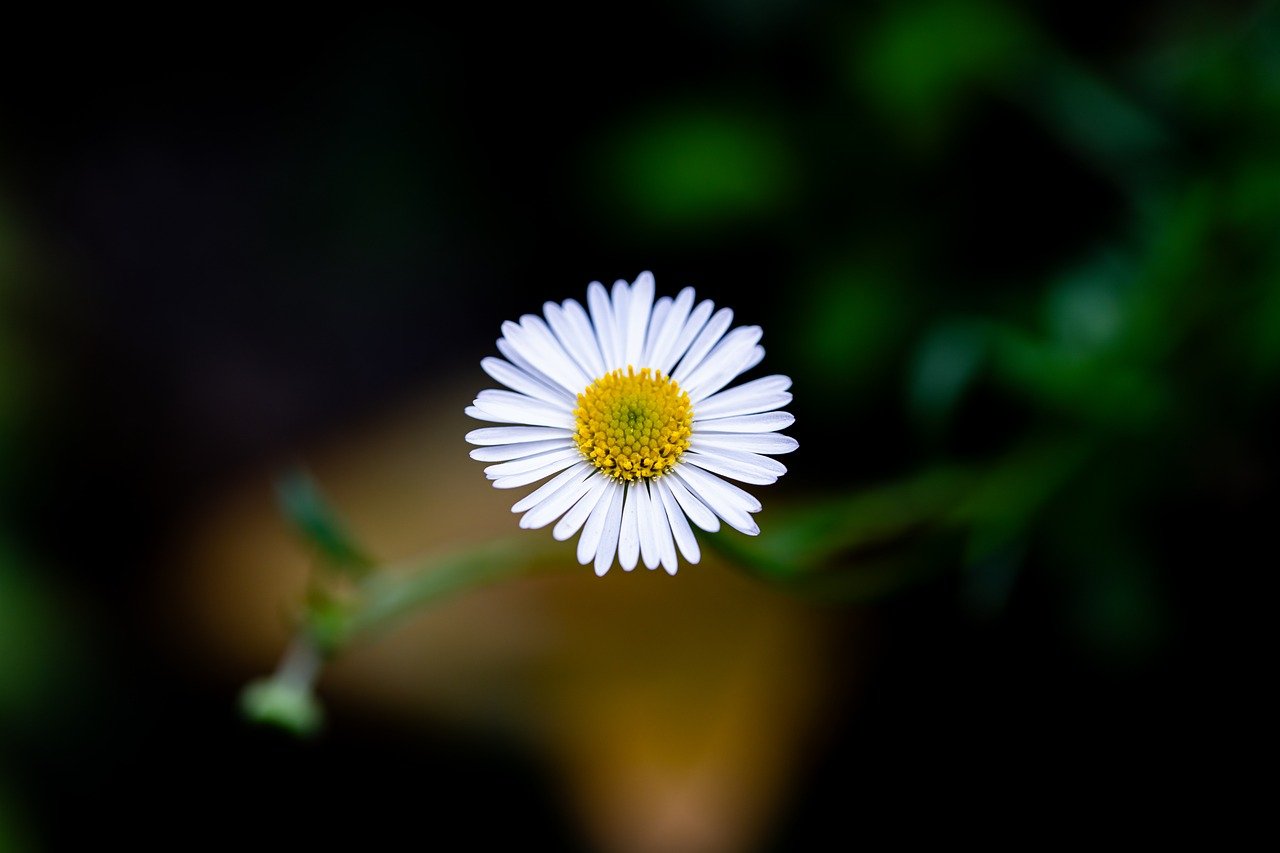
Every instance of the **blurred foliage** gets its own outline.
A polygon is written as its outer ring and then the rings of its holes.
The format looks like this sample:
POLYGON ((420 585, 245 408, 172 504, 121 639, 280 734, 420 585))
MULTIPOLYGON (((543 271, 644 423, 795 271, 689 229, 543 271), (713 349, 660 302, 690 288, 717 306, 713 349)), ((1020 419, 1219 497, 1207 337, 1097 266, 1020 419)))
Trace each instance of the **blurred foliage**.
MULTIPOLYGON (((781 348, 797 375, 797 406, 836 423, 876 414, 864 402, 888 376, 904 387, 902 416, 924 456, 917 472, 878 487, 859 482, 851 492, 771 511, 767 535, 750 540, 723 533, 715 543, 754 573, 816 597, 866 600, 961 565, 962 600, 977 614, 993 615, 1006 605, 1025 566, 1034 565, 1060 590, 1058 617, 1085 651, 1113 661, 1141 661, 1158 652, 1171 627, 1164 554, 1150 519, 1171 502, 1234 486, 1206 482, 1195 460, 1225 440, 1247 452, 1264 439, 1250 419, 1268 407, 1280 361, 1280 30, 1274 5, 1243 14, 1191 5, 1167 9, 1155 37, 1109 68, 1081 60, 1020 7, 988 0, 939 0, 854 15, 839 53, 850 95, 866 105, 890 151, 862 145, 872 170, 964 169, 968 151, 948 149, 992 103, 1019 112, 1059 148, 1025 152, 1047 176, 1056 160, 1108 183, 1120 215, 1106 213, 1055 269, 1021 276, 1016 293, 983 305, 945 298, 948 271, 903 253, 879 235, 909 233, 914 211, 887 210, 888 222, 868 212, 805 233, 796 250, 829 257, 790 298, 781 348)), ((785 137, 776 126, 720 123, 713 134, 697 121, 649 122, 615 165, 653 222, 708 234, 715 209, 775 215, 799 196, 812 203, 827 181, 854 178, 807 172, 804 153, 777 146, 809 137, 825 120, 799 110, 785 137), (753 191, 725 174, 757 172, 753 191)), ((1046 238, 1071 215, 1046 196, 1040 209, 1046 238)), ((796 469, 829 455, 806 437, 802 416, 796 469)), ((861 428, 813 430, 848 454, 861 428)), ((1001 292, 998 283, 966 280, 977 291, 1001 292)), ((907 253, 921 251, 920 237, 907 241, 907 253)))
POLYGON ((860 29, 845 54, 849 61, 848 76, 853 85, 912 142, 923 148, 935 146, 956 126, 964 108, 982 88, 993 86, 1022 74, 1039 48, 1034 28, 1009 5, 981 0, 931 0, 889 8, 878 27, 860 29))
POLYGON ((23 807, 27 804, 20 788, 10 787, 7 776, 12 755, 44 737, 67 721, 62 706, 73 692, 79 675, 74 625, 69 624, 69 611, 59 589, 41 569, 40 561, 31 558, 10 515, 22 498, 20 472, 36 413, 38 366, 22 327, 23 313, 17 309, 16 298, 29 283, 29 257, 24 256, 18 231, 9 213, 4 195, 0 194, 0 852, 35 849, 31 824, 23 807))
POLYGON ((794 301, 787 307, 789 323, 805 325, 806 333, 802 340, 782 344, 791 349, 805 376, 825 385, 840 384, 847 389, 847 400, 852 401, 870 391, 882 372, 883 365, 901 354, 904 335, 917 309, 895 292, 896 277, 883 263, 868 259, 833 263, 819 270, 807 287, 797 289, 794 301))
POLYGON ((673 105, 625 125, 604 143, 595 163, 596 181, 605 191, 605 202, 615 215, 644 231, 658 230, 665 239, 678 239, 681 234, 702 235, 708 229, 718 230, 776 216, 784 210, 793 194, 796 169, 790 150, 782 138, 782 123, 773 117, 757 115, 754 111, 714 105, 673 105))
POLYGON ((19 809, 14 806, 16 800, 7 786, 4 778, 0 776, 0 853, 17 853, 21 851, 37 849, 30 839, 30 831, 19 809))
POLYGON ((0 536, 0 678, 0 736, 20 729, 23 725, 36 721, 54 697, 54 692, 68 676, 69 636, 60 625, 62 614, 60 603, 37 571, 33 571, 30 562, 21 558, 4 538, 0 536))

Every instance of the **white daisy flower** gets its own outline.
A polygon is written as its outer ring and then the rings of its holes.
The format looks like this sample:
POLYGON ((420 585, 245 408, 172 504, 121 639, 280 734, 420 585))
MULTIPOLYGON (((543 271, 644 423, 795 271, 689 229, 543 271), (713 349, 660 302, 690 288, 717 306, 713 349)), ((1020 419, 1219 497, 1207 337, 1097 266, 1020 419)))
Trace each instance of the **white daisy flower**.
POLYGON ((774 483, 787 469, 768 455, 794 451, 798 442, 777 432, 793 424, 793 416, 779 410, 791 401, 789 377, 774 374, 723 391, 731 381, 763 360, 759 326, 730 328, 734 312, 705 300, 695 305, 693 288, 654 301, 654 276, 645 271, 630 285, 619 279, 610 293, 597 281, 588 286, 587 310, 575 300, 545 303, 543 316, 524 315, 519 323, 505 322, 497 346, 504 358, 483 358, 482 369, 509 390, 483 390, 465 413, 479 420, 503 424, 468 432, 472 458, 492 464, 484 470, 497 489, 517 488, 553 478, 514 504, 524 528, 539 528, 555 522, 553 537, 564 541, 582 529, 576 553, 581 564, 593 561, 596 575, 605 575, 616 556, 622 568, 630 572, 641 558, 650 570, 662 565, 670 575, 677 572, 677 548, 689 563, 698 563, 701 553, 688 521, 709 532, 718 530, 721 521, 749 536, 760 532, 750 514, 762 509, 755 497, 723 478, 759 485, 774 483))

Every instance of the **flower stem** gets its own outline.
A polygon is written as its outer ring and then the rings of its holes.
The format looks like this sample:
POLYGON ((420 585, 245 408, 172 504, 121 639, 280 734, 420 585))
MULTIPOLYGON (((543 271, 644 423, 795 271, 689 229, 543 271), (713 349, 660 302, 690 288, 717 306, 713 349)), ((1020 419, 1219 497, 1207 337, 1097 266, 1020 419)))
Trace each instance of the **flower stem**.
POLYGON ((325 662, 365 636, 390 627, 402 617, 427 605, 493 582, 542 572, 577 567, 562 543, 532 542, 525 537, 504 539, 445 554, 427 556, 373 570, 356 582, 353 595, 321 597, 309 605, 273 676, 249 684, 242 693, 241 708, 249 719, 276 725, 301 736, 318 732, 323 714, 313 691, 325 662))

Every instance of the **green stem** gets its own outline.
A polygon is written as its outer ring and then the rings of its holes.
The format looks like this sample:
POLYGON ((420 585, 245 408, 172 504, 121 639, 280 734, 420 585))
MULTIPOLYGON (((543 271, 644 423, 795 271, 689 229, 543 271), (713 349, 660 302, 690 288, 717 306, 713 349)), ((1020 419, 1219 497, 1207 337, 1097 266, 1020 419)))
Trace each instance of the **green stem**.
POLYGON ((256 721, 275 725, 299 735, 309 735, 318 730, 323 718, 323 710, 314 695, 314 685, 323 664, 323 657, 310 632, 300 631, 290 643, 277 669, 271 677, 250 683, 241 694, 241 707, 246 716, 256 721))
MULTIPOLYGON (((562 543, 518 537, 480 545, 463 551, 417 559, 399 566, 393 565, 374 572, 359 584, 357 599, 341 621, 340 648, 359 635, 384 628, 421 606, 467 590, 510 578, 532 575, 541 570, 578 567, 562 543)), ((329 653, 337 651, 333 646, 325 646, 329 653)))
POLYGON ((400 564, 383 567, 363 576, 355 586, 355 595, 339 600, 323 598, 310 605, 273 676, 248 684, 241 697, 242 710, 250 719, 275 725, 299 735, 311 735, 319 729, 323 712, 313 690, 325 662, 367 634, 387 628, 402 617, 423 606, 496 581, 534 574, 542 570, 577 567, 561 542, 534 542, 524 537, 501 540, 456 552, 419 558, 400 564))

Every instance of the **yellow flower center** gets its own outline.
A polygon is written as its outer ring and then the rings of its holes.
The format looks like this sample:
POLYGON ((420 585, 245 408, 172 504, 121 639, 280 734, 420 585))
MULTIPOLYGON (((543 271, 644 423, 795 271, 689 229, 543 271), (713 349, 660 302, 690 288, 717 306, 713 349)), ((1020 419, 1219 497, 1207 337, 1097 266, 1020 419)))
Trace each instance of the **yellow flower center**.
POLYGON ((618 369, 597 379, 577 397, 575 441, 582 454, 602 472, 617 479, 630 482, 642 478, 655 478, 672 469, 691 442, 692 407, 688 396, 673 379, 647 368, 638 371, 630 367, 625 371, 618 369))

